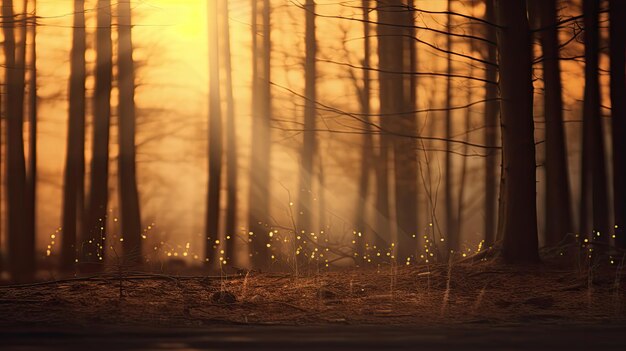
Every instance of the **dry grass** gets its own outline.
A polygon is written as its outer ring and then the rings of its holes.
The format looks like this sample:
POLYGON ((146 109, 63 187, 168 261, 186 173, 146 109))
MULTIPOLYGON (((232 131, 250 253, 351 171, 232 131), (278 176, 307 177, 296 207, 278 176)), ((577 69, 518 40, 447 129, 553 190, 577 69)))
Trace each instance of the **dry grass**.
POLYGON ((124 279, 120 299, 120 280, 113 275, 24 286, 0 286, 0 325, 38 324, 53 325, 106 325, 195 326, 218 324, 272 324, 309 325, 333 323, 426 325, 464 323, 550 322, 582 322, 589 323, 626 321, 626 311, 621 306, 626 293, 625 285, 615 283, 622 280, 624 272, 611 267, 597 269, 590 287, 587 274, 548 265, 521 268, 483 262, 479 264, 458 264, 453 266, 403 267, 392 269, 328 272, 305 278, 295 278, 289 275, 253 274, 228 277, 179 277, 159 275, 129 275, 124 279), (237 299, 233 302, 230 293, 237 299))

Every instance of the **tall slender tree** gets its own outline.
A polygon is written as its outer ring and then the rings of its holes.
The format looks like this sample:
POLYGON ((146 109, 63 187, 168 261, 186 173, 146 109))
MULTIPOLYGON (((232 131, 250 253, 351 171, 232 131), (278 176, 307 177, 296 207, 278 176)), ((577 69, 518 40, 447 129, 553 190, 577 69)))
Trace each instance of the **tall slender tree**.
POLYGON ((29 240, 28 245, 34 252, 35 244, 37 215, 36 217, 37 179, 37 120, 38 106, 37 83, 37 26, 36 20, 37 12, 37 0, 32 0, 32 9, 26 13, 30 12, 33 19, 30 26, 24 29, 25 41, 27 36, 30 36, 31 40, 29 55, 29 83, 28 94, 29 146, 28 166, 27 170, 26 179, 26 230, 24 234, 29 240))
MULTIPOLYGON (((452 91, 452 79, 453 67, 451 54, 453 50, 452 35, 446 35, 446 48, 447 52, 446 57, 447 66, 446 89, 445 133, 446 143, 444 179, 444 192, 445 214, 447 237, 448 243, 447 247, 448 251, 446 257, 453 253, 459 252, 459 240, 457 228, 458 225, 454 210, 453 187, 453 177, 454 173, 452 161, 452 145, 450 140, 452 139, 452 125, 453 127, 452 117, 451 102, 453 98, 452 91)), ((450 34, 452 30, 452 0, 447 0, 447 30, 450 34)))
POLYGON ((370 76, 371 64, 370 18, 369 13, 370 0, 362 0, 361 3, 363 14, 363 37, 364 47, 363 56, 362 85, 358 92, 365 132, 363 136, 361 151, 360 176, 359 180, 357 200, 355 215, 356 230, 355 237, 355 256, 357 264, 362 264, 366 256, 366 206, 369 193, 370 181, 370 175, 372 170, 373 146, 373 142, 371 120, 371 80, 370 76))
MULTIPOLYGON (((298 231, 302 231, 308 233, 312 231, 313 195, 313 181, 314 163, 316 151, 316 135, 315 131, 316 119, 316 111, 315 107, 316 95, 316 57, 317 51, 315 20, 315 0, 306 0, 304 5, 305 15, 305 86, 303 146, 301 152, 300 183, 298 197, 299 195, 298 218, 298 231)), ((300 264, 304 262, 305 255, 299 255, 300 264)))
POLYGON ((582 167, 580 229, 582 235, 587 236, 591 233, 594 240, 608 241, 608 201, 605 158, 600 106, 600 91, 598 67, 599 63, 599 2, 595 0, 583 0, 585 59, 585 84, 583 110, 583 146, 582 167), (592 222, 589 227, 589 213, 591 213, 592 222))
MULTIPOLYGON (((408 150, 417 150, 416 138, 396 137, 394 141, 395 201, 397 228, 397 241, 396 258, 403 262, 416 254, 417 250, 418 214, 418 163, 417 153, 408 150)), ((412 62, 416 54, 416 47, 414 23, 414 11, 408 0, 404 0, 399 8, 391 10, 399 19, 397 23, 402 23, 403 27, 400 33, 395 34, 400 46, 400 64, 395 72, 402 72, 401 81, 398 92, 400 96, 400 104, 395 106, 397 115, 393 130, 399 134, 409 132, 413 134, 417 134, 416 95, 416 76, 413 72, 416 62, 412 62)))
POLYGON ((229 0, 221 0, 221 7, 223 22, 222 39, 223 37, 223 62, 225 77, 225 82, 224 91, 226 95, 226 153, 227 203, 225 223, 225 230, 226 236, 225 241, 226 247, 225 254, 225 258, 229 263, 234 259, 237 231, 236 227, 238 203, 237 194, 238 184, 237 143, 235 112, 235 105, 233 93, 232 71, 231 58, 230 28, 229 17, 230 13, 228 4, 229 0))
POLYGON ((84 201, 85 143, 85 119, 86 101, 85 84, 86 76, 85 49, 86 51, 84 0, 74 0, 73 27, 73 39, 70 57, 70 73, 68 99, 69 109, 66 160, 64 174, 64 182, 62 224, 61 257, 61 270, 68 271, 73 269, 77 255, 77 233, 81 232, 84 201))
POLYGON ((252 0, 252 37, 253 59, 253 82, 252 133, 249 205, 249 212, 248 221, 251 243, 251 251, 252 263, 254 267, 264 269, 269 267, 268 233, 269 229, 267 224, 269 220, 269 187, 271 151, 270 144, 271 101, 270 68, 271 55, 270 18, 270 0, 252 0), (259 11, 259 3, 263 5, 259 11), (263 28, 259 31, 259 25, 263 28))
MULTIPOLYGON (((498 129, 497 126, 499 113, 498 92, 498 85, 491 83, 485 83, 485 116, 484 143, 488 147, 485 159, 485 198, 484 209, 485 213, 484 222, 484 247, 490 247, 494 244, 496 236, 496 206, 497 168, 498 154, 496 150, 498 129)), ((498 78, 497 68, 495 64, 497 60, 497 49, 495 45, 486 44, 486 52, 485 79, 489 82, 496 82, 498 78)), ((486 5, 485 18, 489 23, 496 23, 494 4, 494 0, 485 0, 486 5)), ((497 38, 495 26, 486 25, 485 38, 491 42, 496 42, 497 38)))
MULTIPOLYGON (((379 196, 378 202, 380 219, 382 223, 378 235, 383 237, 386 242, 391 242, 389 200, 389 177, 390 161, 395 141, 391 135, 396 121, 398 110, 403 104, 402 98, 403 76, 399 73, 402 69, 402 48, 400 34, 401 29, 394 25, 399 17, 394 12, 399 11, 402 5, 400 0, 385 0, 377 2, 378 25, 377 29, 378 43, 379 73, 380 125, 385 132, 380 137, 380 144, 379 167, 381 167, 378 184, 379 196)), ((385 247, 377 247, 378 252, 383 251, 385 247)), ((379 242, 380 246, 384 242, 379 242)))
POLYGON ((209 1, 209 32, 209 73, 210 77, 209 90, 209 112, 208 153, 209 157, 208 168, 208 185, 206 217, 206 248, 205 256, 209 264, 216 262, 218 257, 221 265, 225 258, 217 256, 220 245, 219 237, 220 219, 220 197, 222 177, 222 167, 223 147, 221 101, 219 60, 218 7, 218 1, 209 1))
POLYGON ((109 150, 111 105, 110 104, 112 80, 111 4, 110 0, 98 0, 97 5, 96 53, 95 86, 92 106, 93 114, 93 139, 90 182, 89 200, 86 223, 84 228, 85 242, 83 253, 84 261, 88 264, 85 268, 97 270, 102 268, 105 252, 108 196, 109 150))
POLYGON ((569 174, 567 164, 566 144, 563 120, 563 110, 562 91, 557 18, 556 0, 534 0, 530 7, 537 27, 543 55, 542 59, 544 88, 545 137, 546 142, 545 169, 546 176, 545 189, 546 200, 545 205, 545 233, 546 245, 553 246, 558 245, 568 233, 572 233, 573 228, 569 184, 569 174))
POLYGON ((123 249, 124 263, 132 265, 139 264, 142 260, 142 240, 141 216, 137 183, 136 164, 136 147, 135 143, 136 127, 135 88, 135 67, 132 55, 133 51, 131 8, 130 0, 119 0, 118 5, 118 73, 119 101, 118 108, 119 130, 118 134, 119 140, 118 174, 121 211, 120 215, 123 240, 123 249))
POLYGON ((501 106, 502 115, 501 124, 503 147, 503 182, 502 197, 500 201, 501 213, 499 229, 503 238, 502 255, 505 260, 512 263, 530 262, 538 260, 538 248, 535 180, 536 176, 533 104, 531 37, 527 15, 526 0, 496 0, 496 10, 499 27, 497 39, 499 55, 501 106))
POLYGON ((613 153, 613 180, 615 223, 615 234, 617 247, 626 248, 626 232, 624 228, 626 224, 626 143, 624 139, 626 132, 626 42, 622 36, 626 31, 626 2, 618 0, 609 0, 610 37, 609 41, 610 49, 610 86, 613 153))
MULTIPOLYGON (((380 99, 381 125, 386 134, 406 133, 406 131, 417 132, 415 115, 406 111, 407 105, 405 90, 405 82, 409 82, 408 78, 403 74, 410 52, 406 39, 407 19, 411 13, 405 4, 400 0, 387 0, 378 2, 378 39, 380 99), (402 26, 394 25, 402 22, 402 26)), ((415 140, 410 138, 404 138, 388 135, 381 135, 380 167, 384 168, 383 172, 387 172, 389 157, 393 156, 393 172, 395 183, 395 202, 397 231, 397 258, 403 260, 415 253, 416 245, 411 236, 416 233, 417 201, 417 158, 415 153, 407 153, 406 150, 415 150, 415 140)), ((378 184, 381 198, 379 211, 383 221, 389 218, 389 212, 385 213, 385 198, 388 178, 383 173, 378 184)), ((382 234, 391 237, 388 232, 382 234)))
MULTIPOLYGON (((27 232, 26 215, 27 206, 26 189, 26 168, 24 151, 23 128, 25 85, 26 21, 26 8, 21 23, 23 27, 22 40, 17 45, 14 27, 15 21, 3 21, 5 62, 6 100, 6 156, 7 220, 8 224, 7 239, 8 267, 13 279, 17 281, 25 281, 33 278, 35 269, 34 258, 34 238, 27 232)), ((14 19, 13 0, 3 0, 2 5, 2 16, 7 19, 14 19)))

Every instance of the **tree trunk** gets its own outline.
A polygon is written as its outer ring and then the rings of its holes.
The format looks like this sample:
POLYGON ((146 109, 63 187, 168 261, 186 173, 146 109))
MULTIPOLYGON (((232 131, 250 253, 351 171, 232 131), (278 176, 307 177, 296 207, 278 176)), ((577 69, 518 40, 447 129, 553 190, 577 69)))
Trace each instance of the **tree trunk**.
POLYGON ((112 78, 112 53, 111 30, 111 5, 110 0, 98 0, 97 7, 96 54, 95 83, 93 106, 93 139, 89 201, 86 225, 84 229, 85 239, 83 257, 87 264, 85 268, 89 270, 101 270, 105 254, 105 249, 108 195, 109 148, 111 107, 110 105, 112 78))
POLYGON ((496 0, 496 10, 499 25, 498 36, 502 120, 503 148, 503 173, 504 186, 500 203, 503 215, 500 235, 503 239, 502 255, 505 260, 511 263, 532 262, 538 260, 537 234, 536 195, 535 183, 536 175, 534 131, 531 38, 527 16, 526 0, 496 0))
POLYGON ((598 68, 599 36, 598 22, 599 4, 598 0, 583 0, 584 25, 585 29, 584 35, 585 51, 585 83, 583 113, 583 152, 581 192, 581 235, 586 236, 591 228, 592 239, 604 242, 608 242, 608 200, 602 126, 600 107, 600 92, 598 68), (591 200, 592 225, 589 229, 588 219, 589 211, 589 200, 591 200))
MULTIPOLYGON (((446 56, 447 60, 446 96, 445 127, 446 149, 445 155, 444 184, 444 191, 445 213, 447 237, 448 242, 447 247, 446 257, 454 253, 458 253, 459 249, 459 239, 457 229, 457 221, 455 217, 453 195, 453 186, 452 182, 453 174, 451 141, 452 135, 452 112, 451 108, 452 92, 452 82, 451 77, 453 70, 451 57, 451 53, 453 49, 451 35, 446 35, 447 44, 446 48, 448 52, 446 56)), ((449 33, 452 31, 451 0, 447 0, 448 9, 447 20, 447 30, 449 33)))
POLYGON ((544 101, 546 153, 545 158, 545 169, 546 175, 545 190, 546 194, 545 211, 546 226, 545 230, 546 246, 556 246, 565 238, 568 233, 573 233, 573 225, 572 221, 566 146, 563 119, 563 108, 561 74, 559 58, 559 45, 557 22, 557 9, 555 0, 534 0, 531 8, 540 30, 538 32, 543 54, 544 101))
POLYGON ((220 88, 219 63, 218 9, 217 1, 209 1, 209 73, 210 77, 209 96, 209 116, 208 153, 209 157, 208 168, 208 185, 206 223, 206 238, 205 255, 207 264, 217 263, 218 257, 220 266, 224 260, 223 255, 219 255, 219 248, 221 247, 219 239, 220 200, 223 150, 221 104, 220 88))
POLYGON ((235 106, 233 92, 230 39, 229 13, 228 0, 222 0, 221 6, 222 10, 223 26, 223 54, 225 78, 226 110, 226 156, 227 160, 226 164, 227 168, 226 175, 227 181, 227 203, 225 223, 225 243, 226 247, 225 254, 225 259, 229 262, 234 262, 236 237, 238 233, 236 226, 238 204, 237 193, 238 185, 237 142, 235 116, 235 106))
POLYGON ((395 128, 394 123, 398 119, 397 112, 403 102, 402 86, 403 86, 402 75, 393 71, 402 71, 402 48, 400 34, 401 29, 393 25, 398 19, 394 12, 399 10, 401 6, 401 0, 384 0, 377 2, 378 25, 377 30, 378 38, 379 76, 380 122, 383 132, 380 137, 380 152, 379 161, 380 173, 378 179, 378 199, 379 213, 381 225, 377 234, 379 236, 374 256, 379 252, 383 254, 388 243, 392 241, 390 221, 389 200, 388 190, 389 186, 390 152, 394 150, 395 139, 391 134, 395 128))
POLYGON ((84 0, 74 0, 73 40, 70 58, 70 77, 68 97, 69 109, 66 159, 64 181, 61 253, 61 269, 67 272, 73 270, 77 257, 77 233, 81 232, 80 225, 82 217, 85 160, 84 159, 85 137, 85 87, 86 73, 85 52, 86 48, 85 29, 84 0))
POLYGON ((624 228, 626 223, 626 143, 623 139, 626 134, 626 44, 623 35, 626 31, 626 2, 619 0, 610 0, 609 4, 610 32, 610 77, 611 111, 613 151, 613 166, 615 230, 616 245, 621 248, 626 248, 626 232, 624 228))
POLYGON ((258 269, 267 269, 269 265, 269 239, 268 235, 269 227, 269 185, 270 171, 269 164, 271 159, 270 136, 271 107, 270 70, 271 41, 270 34, 270 0, 256 0, 252 0, 252 25, 253 69, 252 144, 250 178, 249 211, 248 223, 250 233, 252 266, 258 269), (257 32, 260 21, 262 28, 261 33, 257 32), (258 8, 258 4, 262 1, 262 12, 258 8), (258 43, 258 38, 262 38, 262 43, 258 43))
POLYGON ((134 62, 132 56, 133 51, 131 9, 130 0, 119 0, 118 5, 118 73, 119 99, 118 113, 119 125, 119 145, 118 172, 121 212, 121 227, 123 238, 123 254, 125 264, 132 265, 140 264, 143 260, 142 255, 142 234, 141 219, 136 170, 136 147, 135 143, 136 127, 136 112, 134 99, 135 93, 135 75, 134 62))
MULTIPOLYGON (((37 104, 38 100, 37 95, 37 69, 36 36, 37 32, 36 23, 34 19, 30 28, 31 44, 29 61, 30 61, 28 107, 29 118, 29 159, 28 172, 26 176, 26 192, 27 196, 26 201, 26 230, 24 234, 28 241, 27 247, 32 248, 32 253, 34 257, 36 242, 36 220, 37 222, 36 209, 37 165, 37 104)), ((37 4, 36 0, 32 0, 32 9, 29 12, 36 18, 37 8, 37 4)), ((24 41, 28 35, 28 27, 24 28, 24 41)))
MULTIPOLYGON (((497 169, 498 153, 495 148, 497 145, 497 128, 499 111, 498 94, 498 89, 497 85, 490 83, 486 83, 485 88, 485 118, 484 141, 485 145, 489 147, 485 161, 485 192, 484 247, 491 247, 495 241, 496 205, 497 177, 498 179, 497 169)), ((491 23, 496 23, 494 4, 494 0, 485 0, 486 4, 486 11, 485 16, 487 21, 491 23)), ((498 78, 497 67, 491 64, 485 64, 486 81, 496 82, 498 78)), ((490 63, 495 63, 497 60, 497 48, 493 45, 487 44, 487 55, 486 60, 490 63)), ((494 27, 488 26, 486 33, 486 38, 494 43, 497 40, 496 31, 494 27)))
POLYGON ((370 22, 369 11, 370 0, 362 0, 364 53, 362 75, 363 73, 363 85, 359 92, 359 100, 363 117, 363 127, 365 131, 362 142, 361 153, 360 176, 358 187, 357 206, 356 204, 355 219, 356 226, 355 235, 355 260, 357 264, 361 265, 365 262, 367 253, 366 248, 366 211, 370 182, 370 174, 372 169, 373 147, 373 138, 371 132, 371 106, 370 102, 371 96, 371 80, 370 76, 371 62, 370 22))
MULTIPOLYGON (((410 55, 410 48, 406 40, 408 18, 412 18, 411 13, 406 7, 401 0, 387 0, 378 2, 378 8, 379 66, 381 126, 385 133, 403 133, 417 131, 414 113, 407 113, 407 97, 404 86, 407 79, 402 72, 406 69, 410 55), (402 23, 404 27, 395 26, 396 23, 402 23)), ((380 166, 386 168, 388 164, 388 150, 390 145, 394 158, 395 200, 397 231, 396 259, 402 261, 414 254, 417 246, 412 238, 417 230, 417 154, 406 150, 416 150, 415 140, 410 138, 403 138, 395 136, 381 135, 381 149, 380 166)), ((379 189, 381 193, 380 206, 384 207, 388 184, 385 177, 379 181, 379 189)), ((381 208, 382 221, 388 220, 389 211, 381 208)), ((388 232, 380 234, 390 237, 388 232)))
MULTIPOLYGON (((30 244, 34 242, 34 238, 27 237, 26 226, 26 169, 24 153, 23 127, 25 74, 25 38, 16 48, 14 25, 12 21, 3 22, 4 38, 6 87, 6 131, 7 135, 6 150, 7 222, 8 222, 7 241, 8 268, 13 280, 20 281, 27 281, 32 279, 34 275, 34 247, 30 244)), ((7 18, 14 18, 13 1, 5 0, 2 3, 2 17, 7 18)), ((24 20, 24 30, 26 30, 26 20, 24 20)))
MULTIPOLYGON (((417 250, 418 219, 418 171, 417 142, 415 138, 397 137, 394 144, 396 214, 397 218, 397 237, 396 259, 403 264, 411 257, 415 258, 417 250)), ((401 46, 400 66, 393 70, 403 72, 401 83, 398 89, 401 98, 400 105, 396 105, 397 119, 395 126, 397 132, 404 133, 416 134, 418 129, 416 112, 416 75, 412 74, 416 64, 413 60, 416 54, 415 47, 414 11, 408 5, 408 0, 402 3, 402 9, 396 13, 404 27, 397 37, 401 46)))
MULTIPOLYGON (((314 163, 316 151, 316 135, 315 130, 316 126, 316 111, 315 107, 316 95, 316 56, 317 50, 316 46, 315 23, 315 4, 314 0, 306 0, 304 5, 305 13, 305 86, 303 147, 302 148, 300 174, 299 179, 300 183, 298 196, 299 200, 297 223, 297 230, 307 234, 313 231, 311 219, 313 210, 313 181, 314 163)), ((300 253, 298 261, 300 265, 306 263, 306 256, 300 253)), ((305 253, 309 254, 308 249, 303 246, 305 253)))

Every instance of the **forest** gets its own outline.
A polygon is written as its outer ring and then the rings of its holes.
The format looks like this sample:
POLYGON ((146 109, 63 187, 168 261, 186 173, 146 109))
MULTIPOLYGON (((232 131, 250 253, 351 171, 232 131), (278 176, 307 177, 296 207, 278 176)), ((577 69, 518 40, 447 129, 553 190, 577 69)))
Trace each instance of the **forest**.
POLYGON ((626 246, 626 45, 626 0, 149 0, 2 0, 0 70, 0 339, 7 348, 64 349, 71 340, 77 349, 279 349, 432 349, 609 350, 626 348, 625 270, 626 246), (554 337, 540 336, 543 328, 554 337))

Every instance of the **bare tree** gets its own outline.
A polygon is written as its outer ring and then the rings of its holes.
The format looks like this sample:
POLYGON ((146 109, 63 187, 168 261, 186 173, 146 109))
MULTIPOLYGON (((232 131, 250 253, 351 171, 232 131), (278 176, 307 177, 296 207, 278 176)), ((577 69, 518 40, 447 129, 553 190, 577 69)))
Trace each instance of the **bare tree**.
POLYGON ((599 63, 599 2, 595 0, 583 0, 585 59, 585 83, 583 113, 583 147, 582 166, 580 228, 582 235, 588 235, 591 229, 592 240, 608 241, 608 200, 604 149, 600 107, 600 91, 598 67, 599 63), (592 212, 592 224, 589 228, 589 212, 592 212))
POLYGON ((615 213, 615 234, 617 247, 626 248, 626 232, 624 228, 626 223, 626 143, 623 139, 626 134, 626 44, 623 35, 626 31, 626 2, 617 0, 609 0, 610 31, 610 84, 613 154, 614 209, 615 213))
POLYGON ((359 101, 364 120, 364 127, 366 132, 363 135, 361 154, 360 175, 358 189, 357 204, 355 213, 356 233, 355 241, 356 253, 355 259, 358 264, 362 264, 366 256, 366 206, 368 197, 370 181, 370 175, 372 170, 373 148, 373 140, 371 126, 371 80, 370 76, 371 62, 371 50, 369 8, 370 0, 362 0, 363 22, 363 39, 364 43, 362 79, 362 86, 359 90, 359 101))
MULTIPOLYGON (((496 148, 497 144, 497 126, 499 113, 498 92, 498 88, 496 84, 490 83, 485 83, 485 114, 484 145, 488 147, 485 159, 485 210, 484 228, 485 234, 484 239, 486 248, 491 246, 495 243, 496 203, 497 165, 498 156, 496 148)), ((497 68, 493 65, 497 60, 497 48, 493 45, 486 44, 486 52, 485 77, 487 81, 496 82, 498 77, 497 68)), ((488 23, 496 23, 494 4, 494 0, 485 0, 486 6, 485 18, 488 23)), ((488 25, 485 32, 488 40, 492 42, 496 42, 496 31, 495 27, 488 25)))
MULTIPOLYGON (((223 147, 221 105, 219 63, 218 6, 217 1, 209 1, 209 72, 210 76, 209 91, 209 116, 208 153, 209 157, 208 168, 208 185, 206 217, 206 241, 205 252, 206 262, 211 265, 218 256, 219 238, 220 201, 223 147)), ((223 261, 223 257, 220 257, 220 265, 223 261)))
POLYGON ((505 260, 512 263, 537 261, 538 257, 537 223, 535 185, 536 175, 533 106, 531 35, 527 15, 526 0, 496 0, 496 10, 499 27, 497 39, 499 54, 500 82, 502 120, 501 124, 503 144, 503 172, 502 197, 500 201, 501 212, 499 234, 503 239, 502 253, 505 260))
MULTIPOLYGON (((17 21, 3 21, 5 62, 5 80, 7 85, 6 94, 6 131, 7 135, 6 148, 6 168, 8 240, 8 267, 13 279, 20 281, 33 279, 35 269, 34 260, 34 238, 27 232, 26 215, 27 206, 26 189, 26 170, 24 150, 23 129, 25 86, 26 25, 26 9, 20 24, 24 27, 21 43, 16 44, 14 25, 17 21)), ((13 0, 2 0, 2 17, 9 19, 14 18, 13 0)))
MULTIPOLYGON (((34 253, 35 247, 36 229, 37 215, 36 217, 37 179, 37 123, 38 106, 37 83, 37 37, 37 26, 36 21, 32 21, 32 24, 24 29, 25 40, 30 33, 31 42, 29 54, 29 65, 28 111, 29 129, 29 147, 28 164, 26 178, 26 190, 27 198, 25 199, 26 207, 26 229, 24 234, 29 241, 28 245, 34 253)), ((37 0, 32 0, 32 8, 30 11, 32 17, 36 19, 37 13, 37 0)))
POLYGON ((267 223, 269 219, 269 184, 270 172, 269 163, 271 150, 270 145, 271 100, 270 69, 271 42, 270 31, 270 0, 252 0, 252 15, 253 81, 252 133, 249 205, 248 223, 252 241, 251 249, 252 263, 255 268, 269 268, 269 251, 267 245, 269 241, 267 233, 269 229, 267 223), (260 33, 258 29, 259 21, 262 28, 260 33), (263 4, 259 11, 259 2, 263 4), (258 43, 261 37, 262 42, 258 43))
MULTIPOLYGON (((452 253, 457 253, 459 250, 459 245, 458 224, 454 209, 453 190, 452 178, 453 180, 452 151, 452 144, 450 141, 452 138, 452 116, 451 103, 453 98, 452 93, 452 82, 451 75, 453 74, 452 57, 453 48, 451 35, 446 35, 446 48, 447 52, 446 57, 447 66, 446 89, 445 131, 446 144, 444 177, 444 195, 446 227, 448 244, 447 246, 448 250, 446 256, 447 257, 452 253)), ((452 0, 447 0, 447 29, 448 33, 452 33, 452 0)))
MULTIPOLYGON (((378 2, 377 10, 379 22, 378 27, 378 35, 380 100, 381 126, 384 131, 395 133, 416 132, 416 120, 414 114, 406 114, 406 96, 404 90, 404 85, 406 78, 402 73, 406 67, 405 63, 410 54, 407 40, 402 36, 406 34, 407 19, 411 13, 406 7, 401 0, 387 0, 378 2), (404 27, 395 26, 401 22, 404 27)), ((397 227, 397 258, 403 260, 415 253, 416 245, 411 236, 417 231, 417 154, 405 150, 415 150, 414 139, 381 135, 381 146, 379 166, 385 168, 380 172, 387 172, 389 157, 393 155, 393 167, 395 183, 395 203, 397 227)), ((387 200, 388 175, 381 173, 379 180, 379 213, 385 222, 389 217, 389 211, 385 209, 387 200)), ((378 235, 388 235, 389 231, 383 232, 380 228, 378 235)))
POLYGON ((123 256, 125 264, 139 264, 142 260, 142 239, 141 216, 137 183, 136 166, 136 147, 135 143, 136 127, 136 112, 134 99, 135 95, 135 66, 132 55, 133 51, 131 9, 130 0, 119 0, 118 5, 118 74, 119 100, 118 110, 119 128, 119 141, 118 174, 121 210, 120 215, 123 240, 123 256))
POLYGON ((108 192, 109 156, 110 122, 111 110, 110 104, 112 80, 112 53, 111 30, 111 0, 98 0, 97 7, 96 52, 95 87, 93 101, 93 140, 89 200, 86 224, 84 228, 85 242, 83 256, 84 261, 88 264, 89 269, 99 270, 105 254, 105 243, 107 215, 108 192))
MULTIPOLYGON (((317 52, 315 30, 315 0, 306 0, 304 5, 305 13, 305 86, 303 146, 301 152, 300 183, 299 190, 298 223, 297 230, 309 232, 313 230, 311 221, 313 209, 313 181, 314 163, 316 151, 316 112, 315 108, 316 94, 316 56, 317 52)), ((305 255, 302 254, 298 256, 300 264, 304 263, 305 255)))
POLYGON ((85 27, 84 0, 74 0, 73 37, 72 47, 70 55, 69 106, 66 161, 64 175, 64 185, 62 223, 61 260, 61 269, 66 272, 73 269, 77 255, 77 233, 81 233, 81 226, 84 202, 85 142, 85 121, 86 99, 85 87, 86 73, 85 52, 86 48, 85 27))
POLYGON ((546 142, 545 169, 546 176, 545 189, 546 198, 545 207, 545 214, 546 226, 545 231, 546 245, 553 246, 559 244, 568 233, 572 233, 573 227, 567 161, 566 144, 563 120, 563 110, 562 91, 557 18, 556 0, 534 0, 530 7, 537 26, 540 30, 538 34, 540 40, 543 56, 542 60, 543 70, 544 90, 545 138, 546 142))
POLYGON ((223 61, 225 76, 226 112, 226 156, 227 160, 226 164, 227 170, 226 175, 227 181, 227 203, 225 223, 225 243, 226 245, 225 258, 230 263, 234 258, 234 252, 237 233, 236 225, 238 204, 237 195, 238 186, 237 143, 235 116, 235 105, 233 91, 231 60, 229 13, 228 0, 222 0, 221 5, 223 24, 223 61))

